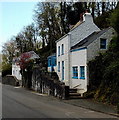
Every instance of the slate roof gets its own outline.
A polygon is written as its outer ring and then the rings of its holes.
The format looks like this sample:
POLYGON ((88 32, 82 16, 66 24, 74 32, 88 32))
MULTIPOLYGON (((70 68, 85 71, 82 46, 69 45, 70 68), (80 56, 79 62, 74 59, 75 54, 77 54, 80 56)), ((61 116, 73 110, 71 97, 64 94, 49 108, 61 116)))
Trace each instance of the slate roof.
POLYGON ((110 28, 110 27, 103 30, 98 32, 94 32, 83 40, 78 43, 75 45, 71 47, 71 50, 75 49, 80 48, 86 47, 94 41, 99 37, 110 29, 110 28))
POLYGON ((61 40, 67 36, 70 32, 79 26, 86 21, 80 21, 78 22, 73 26, 69 32, 57 40, 55 41, 57 42, 61 40))
POLYGON ((56 53, 54 53, 49 56, 46 58, 56 57, 56 53))
POLYGON ((85 21, 80 21, 78 22, 72 27, 70 31, 74 30, 74 29, 83 23, 85 21))
POLYGON ((12 60, 13 64, 16 63, 20 63, 18 62, 22 59, 20 58, 24 58, 26 62, 28 60, 36 59, 40 58, 34 51, 31 51, 23 53, 18 57, 13 58, 13 62, 12 60))

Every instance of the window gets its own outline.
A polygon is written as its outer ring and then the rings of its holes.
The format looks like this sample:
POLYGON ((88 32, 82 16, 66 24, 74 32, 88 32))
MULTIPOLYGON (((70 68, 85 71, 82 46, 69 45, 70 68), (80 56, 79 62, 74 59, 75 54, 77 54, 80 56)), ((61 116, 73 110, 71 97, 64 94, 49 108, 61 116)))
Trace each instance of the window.
POLYGON ((52 66, 51 65, 51 58, 49 58, 48 61, 48 67, 52 66))
POLYGON ((64 80, 64 61, 62 61, 62 80, 64 80))
POLYGON ((80 79, 85 79, 85 67, 84 66, 80 66, 80 79))
POLYGON ((13 74, 14 76, 15 72, 13 69, 13 74))
POLYGON ((78 79, 78 66, 72 68, 73 70, 73 77, 72 78, 78 79))
POLYGON ((56 66, 56 58, 54 58, 54 66, 56 66))
POLYGON ((60 56, 60 46, 58 46, 58 56, 60 56))
POLYGON ((58 72, 60 72, 60 62, 58 62, 58 72))
POLYGON ((106 49, 106 39, 101 38, 100 41, 100 49, 106 49))
POLYGON ((62 44, 62 56, 64 53, 64 44, 62 44))

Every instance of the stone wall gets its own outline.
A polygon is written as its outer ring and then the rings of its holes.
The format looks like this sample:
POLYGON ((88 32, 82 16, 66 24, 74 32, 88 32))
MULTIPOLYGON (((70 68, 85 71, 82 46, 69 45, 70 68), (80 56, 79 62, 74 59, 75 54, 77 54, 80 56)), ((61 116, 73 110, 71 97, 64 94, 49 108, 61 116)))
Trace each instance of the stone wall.
POLYGON ((36 67, 33 69, 32 80, 32 89, 40 93, 46 94, 58 97, 64 99, 68 98, 68 95, 69 87, 64 85, 64 83, 63 83, 56 78, 58 77, 52 76, 52 73, 44 72, 40 67, 36 67))

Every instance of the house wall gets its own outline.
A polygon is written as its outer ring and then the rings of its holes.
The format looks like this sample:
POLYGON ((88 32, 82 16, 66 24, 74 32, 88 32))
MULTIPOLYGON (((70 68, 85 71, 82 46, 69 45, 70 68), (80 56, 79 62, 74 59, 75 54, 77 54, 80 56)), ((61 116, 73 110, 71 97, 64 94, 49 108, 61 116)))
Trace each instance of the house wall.
POLYGON ((100 29, 93 23, 93 19, 91 15, 88 13, 89 14, 85 14, 84 18, 84 22, 82 23, 74 29, 70 31, 71 35, 71 46, 73 46, 82 40, 87 37, 95 31, 100 31, 100 29))
POLYGON ((70 85, 71 79, 71 62, 74 61, 70 59, 71 55, 70 57, 70 47, 76 44, 80 41, 82 40, 91 34, 95 31, 100 31, 100 29, 93 23, 93 19, 91 15, 90 14, 86 14, 84 18, 85 18, 83 23, 80 24, 80 25, 73 29, 66 35, 59 39, 56 43, 57 49, 56 47, 57 51, 57 62, 56 71, 58 75, 60 80, 62 81, 62 61, 64 61, 64 78, 63 82, 65 82, 65 85, 70 85), (58 56, 58 48, 60 45, 60 54, 61 52, 61 45, 64 44, 64 55, 62 55, 58 56), (58 70, 58 62, 60 62, 60 73, 58 70))
MULTIPOLYGON (((52 72, 52 68, 50 67, 48 67, 48 72, 52 72)), ((53 66, 54 70, 53 72, 58 72, 56 70, 56 66, 53 66)))
POLYGON ((22 75, 20 73, 20 66, 15 64, 13 65, 12 66, 12 75, 16 77, 18 80, 22 80, 22 75))
POLYGON ((108 31, 103 34, 98 38, 90 44, 87 46, 87 62, 93 59, 100 54, 98 53, 100 52, 104 52, 108 49, 109 43, 114 35, 115 35, 115 32, 113 28, 110 28, 108 31), (105 38, 107 42, 106 43, 106 49, 100 49, 100 38, 105 38))
POLYGON ((69 35, 68 35, 63 38, 63 39, 56 43, 57 48, 56 52, 57 50, 57 56, 56 54, 57 58, 57 63, 56 70, 59 77, 59 80, 65 82, 65 85, 69 85, 69 80, 68 82, 69 78, 69 57, 68 59, 69 55, 69 35), (62 61, 64 61, 64 80, 62 80, 62 61), (61 47, 63 43, 64 45, 64 55, 61 55, 61 47), (60 45, 60 56, 58 56, 58 48, 60 45), (60 62, 60 71, 58 71, 58 62, 60 62))
MULTIPOLYGON (((112 28, 111 27, 108 31, 103 34, 98 38, 90 44, 87 46, 87 63, 93 59, 97 56, 100 55, 98 54, 104 52, 108 49, 109 45, 109 44, 113 36, 117 35, 116 34, 115 30, 112 28), (100 38, 106 38, 107 40, 106 45, 106 49, 100 49, 100 38)), ((89 84, 89 72, 88 70, 87 77, 87 81, 88 83, 86 84, 89 84)))
POLYGON ((71 60, 72 62, 71 63, 70 76, 71 74, 70 79, 71 77, 70 84, 70 88, 77 88, 79 91, 80 93, 80 90, 84 92, 87 91, 87 49, 85 48, 83 49, 76 50, 71 52, 71 60), (73 66, 78 66, 78 79, 71 78, 73 77, 73 72, 72 67, 75 67, 73 66), (80 66, 85 66, 85 79, 80 79, 80 66))

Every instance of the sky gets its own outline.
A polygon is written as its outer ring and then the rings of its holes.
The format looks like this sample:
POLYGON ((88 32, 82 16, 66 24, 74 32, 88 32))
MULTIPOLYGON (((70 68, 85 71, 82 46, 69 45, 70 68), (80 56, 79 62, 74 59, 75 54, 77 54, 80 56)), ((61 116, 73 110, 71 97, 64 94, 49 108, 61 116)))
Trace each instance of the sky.
POLYGON ((23 27, 28 25, 32 23, 33 22, 34 22, 33 20, 34 10, 38 2, 36 1, 34 2, 0 2, 0 53, 2 49, 2 45, 6 42, 9 41, 11 37, 16 35, 21 31, 23 30, 23 27))

